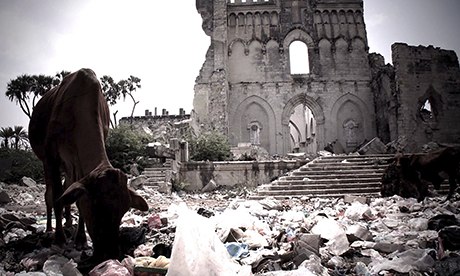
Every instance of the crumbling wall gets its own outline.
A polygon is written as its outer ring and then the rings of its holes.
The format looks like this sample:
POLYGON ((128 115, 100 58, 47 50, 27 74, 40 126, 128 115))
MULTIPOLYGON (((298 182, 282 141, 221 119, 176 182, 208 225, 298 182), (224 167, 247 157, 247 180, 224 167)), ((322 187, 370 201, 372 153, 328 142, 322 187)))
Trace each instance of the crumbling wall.
POLYGON ((227 22, 226 5, 226 1, 212 0, 208 1, 200 0, 196 0, 196 6, 203 19, 202 27, 205 33, 211 37, 211 43, 206 55, 206 59, 198 77, 197 77, 195 86, 194 109, 193 117, 194 123, 194 128, 197 132, 212 130, 220 131, 226 135, 228 131, 228 126, 227 95, 228 85, 226 71, 226 58, 227 53, 226 46, 226 28, 227 22))
POLYGON ((323 148, 326 143, 336 141, 342 144, 347 152, 354 150, 356 146, 375 137, 375 116, 373 95, 369 85, 370 80, 367 38, 363 16, 363 0, 347 0, 255 1, 197 0, 197 9, 203 17, 203 29, 211 38, 211 45, 195 86, 194 110, 193 119, 199 129, 218 129, 228 135, 231 144, 248 143, 252 139, 251 126, 260 126, 259 140, 261 145, 271 154, 284 154, 291 151, 289 120, 297 105, 304 105, 311 110, 316 121, 316 148, 323 148), (290 44, 295 41, 302 41, 307 47, 309 65, 310 73, 301 75, 290 74, 290 44), (353 112, 347 111, 352 106, 353 112))
POLYGON ((369 60, 371 68, 372 77, 371 86, 374 96, 374 100, 376 115, 376 127, 377 135, 383 143, 388 143, 398 138, 397 130, 396 118, 398 107, 397 99, 395 93, 395 78, 394 67, 389 64, 385 64, 383 56, 376 53, 369 54, 369 60))
POLYGON ((190 131, 190 117, 189 113, 184 115, 176 115, 154 116, 137 116, 132 118, 130 117, 123 117, 119 122, 120 125, 130 125, 134 129, 145 132, 150 135, 152 135, 155 141, 160 142, 164 144, 169 144, 170 138, 178 138, 178 139, 186 137, 190 131))
POLYGON ((460 117, 460 73, 457 55, 454 51, 445 50, 431 46, 412 46, 402 43, 394 43, 392 47, 392 55, 395 72, 395 91, 399 105, 397 113, 397 127, 398 135, 407 137, 412 145, 412 150, 416 150, 422 145, 430 141, 441 143, 460 143, 460 125, 458 121, 460 117), (428 100, 430 106, 425 105, 428 100))

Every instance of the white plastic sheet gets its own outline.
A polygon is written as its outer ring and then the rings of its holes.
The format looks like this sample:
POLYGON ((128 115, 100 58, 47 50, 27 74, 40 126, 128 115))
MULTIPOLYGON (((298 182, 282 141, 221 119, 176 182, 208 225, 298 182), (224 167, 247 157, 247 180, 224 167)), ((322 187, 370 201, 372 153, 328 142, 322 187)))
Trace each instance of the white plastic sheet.
POLYGON ((172 276, 242 276, 252 275, 249 266, 242 266, 232 261, 224 245, 215 233, 215 228, 208 218, 203 217, 186 208, 182 208, 179 212, 175 237, 172 251, 170 264, 167 275, 172 276))

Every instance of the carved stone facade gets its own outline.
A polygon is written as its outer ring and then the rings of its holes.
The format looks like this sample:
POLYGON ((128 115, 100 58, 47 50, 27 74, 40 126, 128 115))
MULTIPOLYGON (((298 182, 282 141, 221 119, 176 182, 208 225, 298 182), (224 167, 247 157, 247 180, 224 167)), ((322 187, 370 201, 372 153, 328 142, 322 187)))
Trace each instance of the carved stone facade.
POLYGON ((459 117, 459 88, 458 61, 455 53, 436 49, 420 49, 397 43, 393 47, 393 61, 395 66, 381 64, 380 56, 373 54, 369 55, 362 0, 232 0, 196 0, 197 9, 203 19, 203 29, 211 38, 211 43, 195 86, 193 122, 202 130, 217 130, 227 134, 232 145, 253 142, 263 147, 271 154, 285 154, 293 150, 292 126, 297 120, 291 117, 300 105, 310 110, 314 120, 304 121, 306 131, 298 131, 305 137, 295 139, 306 144, 314 141, 315 145, 310 150, 322 149, 329 142, 337 141, 347 153, 378 135, 385 143, 401 135, 413 136, 417 144, 433 139, 443 142, 459 142, 460 130, 451 118, 459 117), (303 42, 308 48, 309 73, 301 74, 291 74, 290 45, 297 40, 303 42), (418 129, 415 116, 420 113, 419 104, 429 98, 437 122, 426 121, 423 129, 418 129))

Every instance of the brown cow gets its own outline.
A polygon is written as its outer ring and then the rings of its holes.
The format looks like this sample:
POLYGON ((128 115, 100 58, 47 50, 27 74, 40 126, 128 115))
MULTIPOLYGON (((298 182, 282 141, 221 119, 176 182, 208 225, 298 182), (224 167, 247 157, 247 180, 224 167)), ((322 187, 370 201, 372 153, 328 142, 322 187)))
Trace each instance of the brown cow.
POLYGON ((441 184, 445 178, 448 178, 450 187, 447 199, 450 199, 454 194, 457 187, 457 183, 460 179, 460 152, 457 148, 448 147, 435 151, 423 154, 399 155, 395 157, 396 164, 398 164, 404 172, 416 172, 418 176, 418 182, 427 181, 432 183, 435 189, 440 189, 441 184))
POLYGON ((45 175, 46 189, 45 196, 47 208, 47 230, 51 230, 51 213, 54 208, 56 223, 55 243, 60 244, 66 242, 62 226, 62 215, 63 207, 76 202, 80 213, 75 243, 82 246, 86 241, 84 229, 85 223, 93 244, 93 262, 119 257, 119 226, 123 215, 132 207, 144 211, 148 211, 148 206, 145 200, 127 187, 127 178, 125 174, 111 165, 105 152, 105 139, 108 133, 109 125, 109 109, 102 93, 100 84, 94 72, 89 69, 82 69, 65 77, 60 85, 47 92, 35 106, 29 126, 29 137, 32 148, 38 157, 43 163, 45 175), (60 172, 62 168, 66 179, 65 192, 60 179, 60 172))

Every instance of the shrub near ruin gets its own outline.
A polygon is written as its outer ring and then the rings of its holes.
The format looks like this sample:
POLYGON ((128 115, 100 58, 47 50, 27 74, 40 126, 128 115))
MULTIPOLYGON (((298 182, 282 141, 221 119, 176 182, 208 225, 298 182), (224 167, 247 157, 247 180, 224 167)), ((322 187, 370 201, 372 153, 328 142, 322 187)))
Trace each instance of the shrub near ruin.
POLYGON ((229 159, 231 155, 230 146, 226 137, 218 132, 209 132, 189 140, 190 150, 190 155, 192 160, 197 161, 224 161, 229 159))
POLYGON ((7 183, 18 183, 21 178, 25 176, 29 177, 37 181, 43 179, 43 170, 42 163, 38 159, 33 152, 29 150, 16 149, 12 149, 0 148, 0 181, 7 183))
POLYGON ((148 134, 132 129, 128 126, 123 125, 113 129, 110 129, 108 137, 106 141, 106 151, 109 159, 113 166, 122 170, 127 173, 129 173, 132 166, 136 164, 141 172, 147 163, 147 158, 146 146, 152 139, 148 134))

